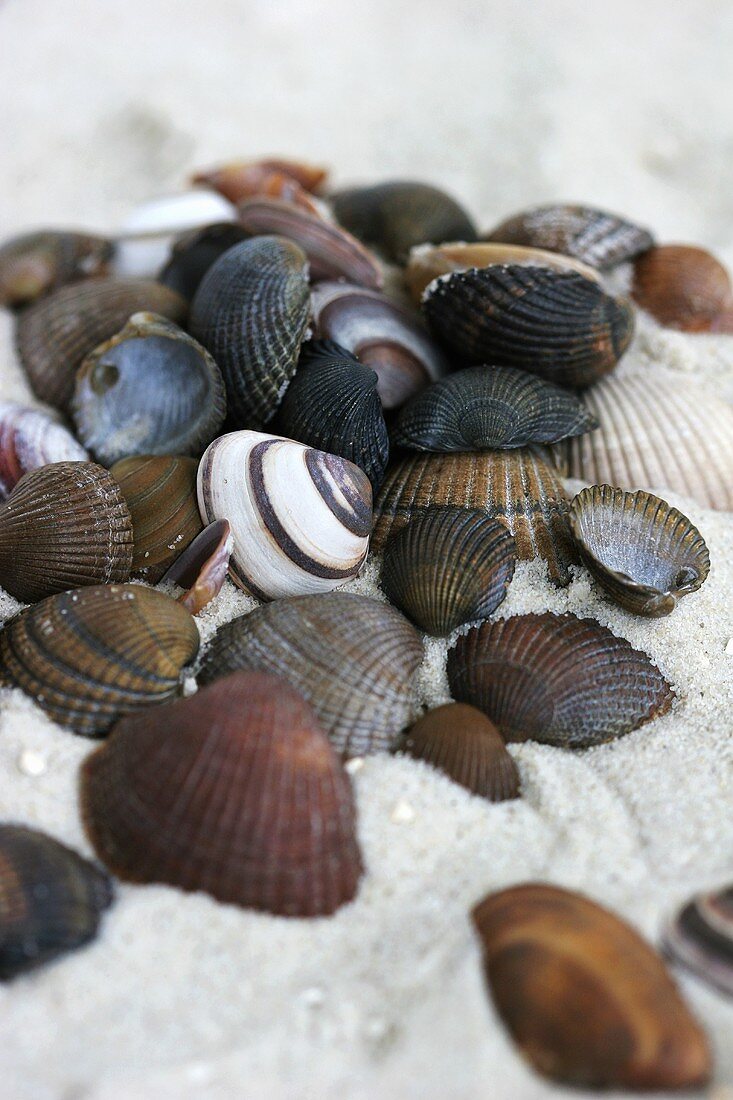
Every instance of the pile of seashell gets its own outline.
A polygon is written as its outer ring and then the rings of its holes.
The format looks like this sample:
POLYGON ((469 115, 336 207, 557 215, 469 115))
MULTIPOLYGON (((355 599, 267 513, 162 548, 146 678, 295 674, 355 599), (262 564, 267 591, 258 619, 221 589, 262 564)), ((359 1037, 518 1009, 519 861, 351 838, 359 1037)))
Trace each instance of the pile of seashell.
MULTIPOLYGON (((692 332, 733 330, 733 297, 727 271, 702 249, 656 244, 646 229, 591 207, 555 205, 521 212, 481 237, 471 217, 447 194, 423 183, 393 182, 328 193, 324 169, 282 160, 228 164, 196 175, 193 190, 142 206, 113 238, 68 231, 37 231, 0 247, 0 303, 15 312, 17 351, 33 392, 51 411, 0 403, 0 585, 27 606, 0 631, 0 675, 73 733, 106 739, 81 768, 81 808, 88 835, 103 864, 121 880, 206 891, 221 901, 299 918, 329 914, 356 896, 363 868, 347 759, 379 751, 405 752, 491 802, 521 796, 521 776, 506 743, 531 739, 572 751, 626 735, 671 708, 673 690, 649 657, 594 620, 548 612, 496 619, 519 560, 541 559, 559 586, 583 563, 608 598, 640 617, 666 615, 704 583, 711 565, 705 541, 688 518, 647 489, 663 484, 709 508, 733 508, 733 412, 679 393, 673 379, 613 373, 633 337, 636 304, 662 323, 692 332), (446 667, 453 702, 414 718, 414 682, 423 658, 423 634, 452 638, 446 667), (217 596, 227 576, 261 605, 219 628, 195 669, 200 641, 195 616, 217 596), (370 550, 378 556, 384 601, 334 590, 359 574, 370 550), (632 301, 609 291, 608 271, 630 264, 632 301), (591 484, 568 501, 563 472, 591 484), (198 673, 199 692, 181 699, 185 671, 198 673)), ((597 1086, 664 1088, 698 1084, 710 1075, 709 1047, 658 956, 626 924, 588 900, 548 885, 526 884, 487 897, 474 911, 494 1002, 523 1053, 540 1072, 561 1081, 597 1086)), ((90 939, 113 895, 107 874, 43 834, 10 823, 0 826, 0 977, 8 978, 90 939)), ((731 890, 690 902, 666 933, 667 951, 729 992, 733 989, 731 890)))

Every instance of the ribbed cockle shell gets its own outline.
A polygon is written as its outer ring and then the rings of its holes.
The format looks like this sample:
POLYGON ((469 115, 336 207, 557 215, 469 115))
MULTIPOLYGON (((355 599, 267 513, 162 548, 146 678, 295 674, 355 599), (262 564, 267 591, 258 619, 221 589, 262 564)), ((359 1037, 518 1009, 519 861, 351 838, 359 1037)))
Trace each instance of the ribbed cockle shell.
POLYGON ((9 402, 0 402, 0 498, 6 497, 24 474, 53 462, 72 461, 86 461, 90 456, 64 425, 42 410, 9 402))
POLYGON ((73 231, 42 230, 16 237, 0 245, 0 305, 15 307, 23 306, 68 283, 105 274, 113 251, 113 244, 105 238, 73 231))

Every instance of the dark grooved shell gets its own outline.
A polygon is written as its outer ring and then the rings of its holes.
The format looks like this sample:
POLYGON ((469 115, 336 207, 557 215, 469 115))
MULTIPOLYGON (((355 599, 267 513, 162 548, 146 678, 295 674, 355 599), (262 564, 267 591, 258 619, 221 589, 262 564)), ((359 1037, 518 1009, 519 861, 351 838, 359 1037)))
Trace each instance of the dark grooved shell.
POLYGON ((27 309, 19 316, 16 331, 17 350, 34 392, 41 399, 63 410, 67 410, 73 395, 76 370, 84 358, 97 346, 115 335, 134 313, 147 310, 161 314, 175 322, 184 321, 188 306, 180 295, 154 281, 143 279, 100 279, 61 288, 27 309))
POLYGON ((516 551, 514 539, 502 524, 490 518, 482 511, 457 507, 431 507, 404 526, 386 542, 380 582, 387 597, 421 629, 432 635, 445 635, 467 622, 488 617, 504 599, 515 569, 516 551))
POLYGON ((568 565, 578 560, 567 518, 568 507, 563 488, 555 471, 536 450, 529 448, 506 451, 447 454, 415 454, 395 463, 388 471, 374 507, 375 522, 371 544, 372 551, 382 552, 389 536, 432 505, 447 505, 478 509, 505 525, 515 538, 518 557, 527 561, 541 556, 546 562, 552 579, 561 584, 569 583, 568 565))
POLYGON ((510 800, 519 797, 520 778, 517 767, 496 727, 478 709, 465 704, 451 703, 430 711, 418 720, 405 735, 398 746, 398 750, 431 765, 471 792, 492 801, 510 800))
POLYGON ((245 240, 250 236, 242 226, 227 222, 220 222, 184 234, 177 239, 173 246, 170 259, 159 273, 159 281, 184 297, 188 301, 192 300, 203 277, 216 260, 228 249, 245 240))
POLYGON ((107 470, 91 462, 61 462, 44 466, 24 475, 6 501, 0 504, 0 585, 18 600, 29 603, 71 588, 126 581, 130 574, 133 555, 133 528, 131 516, 120 487, 107 470))
POLYGON ((9 402, 0 402, 0 499, 6 497, 24 474, 53 462, 72 461, 86 461, 89 457, 86 451, 66 428, 45 411, 9 402))
POLYGON ((575 497, 570 508, 570 523, 584 562, 601 586, 623 607, 638 614, 657 617, 671 613, 680 597, 701 587, 709 572, 710 562, 708 549, 699 532, 687 517, 661 499, 646 492, 628 493, 607 485, 588 487, 575 497))
POLYGON ((211 352, 224 377, 231 426, 254 427, 271 419, 296 368, 299 351, 309 320, 309 297, 306 256, 296 244, 282 238, 268 236, 251 239, 229 249, 211 267, 203 278, 192 304, 190 332, 211 352))
POLYGON ((540 248, 569 255, 600 269, 609 269, 653 247, 654 239, 648 231, 620 217, 591 207, 559 204, 538 207, 523 212, 499 224, 486 236, 485 240, 540 248))
POLYGON ((389 441, 381 403, 377 389, 377 374, 364 366, 346 349, 330 341, 307 342, 303 348, 297 373, 290 384, 277 415, 276 427, 283 435, 320 450, 346 458, 364 470, 376 491, 382 481, 389 454, 389 441))
POLYGON ((330 593, 322 595, 285 598, 264 606, 221 627, 206 654, 199 678, 205 684, 231 671, 246 668, 271 672, 288 680, 310 702, 336 750, 349 757, 391 748, 410 718, 412 681, 423 657, 421 637, 399 612, 380 602, 356 594, 330 593))
POLYGON ((196 657, 199 644, 198 628, 187 610, 163 593, 135 585, 101 585, 50 596, 9 621, 0 634, 0 669, 5 683, 23 689, 53 720, 81 735, 98 736, 106 733, 120 716, 138 709, 165 702, 180 692, 181 671, 196 657))
POLYGON ((449 653, 447 668, 451 693, 457 700, 477 706, 497 725, 507 741, 533 740, 565 748, 585 748, 618 738, 668 711, 674 696, 668 683, 646 654, 639 651, 594 620, 549 613, 528 614, 472 628, 449 653))
POLYGON ((487 981, 496 1007, 519 1049, 538 1072, 557 1081, 576 1086, 652 1090, 689 1088, 705 1084, 711 1074, 711 1055, 705 1034, 686 1006, 660 957, 628 924, 583 896, 551 885, 530 882, 487 896, 472 912, 473 921, 480 938, 487 981))
POLYGON ((187 699, 122 719, 103 746, 88 758, 82 769, 81 807, 87 831, 101 859, 121 878, 135 882, 165 882, 190 891, 205 890, 219 900, 287 916, 328 915, 355 895, 363 866, 356 835, 356 812, 349 778, 308 704, 286 681, 261 672, 235 672, 187 699))
POLYGON ((733 290, 727 270, 717 259, 704 249, 685 245, 664 245, 653 248, 637 259, 634 265, 632 296, 639 305, 653 315, 661 324, 690 332, 707 331, 730 301, 733 290))
POLYGON ((479 366, 458 371, 434 383, 414 397, 400 410, 393 439, 395 444, 409 449, 442 452, 513 448, 532 443, 552 443, 569 436, 583 434, 597 426, 594 417, 573 393, 526 372, 507 367, 479 366))
POLYGON ((113 244, 104 238, 72 231, 43 230, 13 238, 0 246, 0 305, 18 307, 27 304, 64 285, 82 279, 106 274, 113 251, 113 244))
POLYGON ((634 324, 633 309, 627 301, 609 296, 595 282, 576 273, 518 265, 497 265, 455 273, 435 280, 425 291, 424 308, 431 330, 447 349, 470 364, 487 363, 524 369, 558 384, 585 388, 612 370, 632 339, 634 324))
POLYGON ((87 943, 95 937, 103 912, 112 902, 112 884, 104 871, 53 838, 37 830, 14 824, 0 824, 0 980, 6 981, 87 943))
POLYGON ((727 995, 733 998, 733 886, 728 886, 723 889, 697 895, 680 910, 666 928, 663 941, 666 952, 676 962, 680 963, 727 995))

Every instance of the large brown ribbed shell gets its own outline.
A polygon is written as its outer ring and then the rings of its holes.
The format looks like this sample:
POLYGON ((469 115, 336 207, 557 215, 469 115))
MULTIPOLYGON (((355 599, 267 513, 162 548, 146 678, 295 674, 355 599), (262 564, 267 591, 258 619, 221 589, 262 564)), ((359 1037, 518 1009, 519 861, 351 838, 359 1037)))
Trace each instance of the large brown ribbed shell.
POLYGON ((164 882, 190 891, 205 890, 221 901, 288 916, 328 915, 354 896, 363 867, 356 834, 356 812, 349 777, 305 700, 287 682, 266 673, 239 671, 216 682, 190 698, 123 718, 103 746, 88 758, 82 769, 81 805, 86 828, 101 859, 121 878, 135 882, 164 882))
POLYGON ((725 267, 704 248, 671 244, 654 247, 637 259, 634 265, 632 296, 641 307, 650 313, 663 325, 691 332, 708 331, 730 301, 733 291, 729 275, 725 267))
POLYGON ((310 702, 336 750, 349 757, 391 748, 409 720, 412 700, 412 680, 422 660, 423 650, 419 635, 398 611, 379 601, 355 594, 331 593, 320 595, 280 599, 220 627, 204 659, 199 679, 205 684, 235 669, 248 668, 272 672, 290 681, 310 702))
POLYGON ((733 884, 722 889, 698 894, 682 907, 665 929, 663 940, 665 950, 674 961, 682 964, 723 993, 733 998, 733 884))
POLYGON ((448 656, 447 673, 453 697, 478 707, 498 726, 507 741, 534 740, 565 748, 585 748, 620 737, 668 711, 674 698, 670 686, 650 658, 594 620, 548 613, 523 615, 493 623, 484 622, 461 637, 448 656))
POLYGON ((0 401, 0 499, 6 497, 24 474, 53 462, 88 460, 89 455, 66 427, 43 410, 24 406, 11 402, 0 401))
POLYGON ((73 231, 41 230, 13 238, 0 246, 0 305, 18 307, 33 301, 64 285, 78 280, 105 275, 113 252, 112 242, 97 236, 73 231))

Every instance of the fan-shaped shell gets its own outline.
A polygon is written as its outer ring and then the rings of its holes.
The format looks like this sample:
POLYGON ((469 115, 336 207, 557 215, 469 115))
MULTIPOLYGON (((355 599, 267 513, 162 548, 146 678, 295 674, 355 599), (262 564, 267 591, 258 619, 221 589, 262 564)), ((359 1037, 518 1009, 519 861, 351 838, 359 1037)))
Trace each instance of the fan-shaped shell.
POLYGON ((230 525, 227 520, 218 520, 204 528, 200 533, 180 555, 161 579, 162 583, 171 583, 188 589, 178 599, 193 615, 198 614, 220 591, 227 576, 233 544, 230 525))
POLYGON ((231 247, 245 240, 250 236, 242 226, 229 222, 219 222, 184 234, 177 238, 173 245, 170 257, 159 273, 159 281, 181 295, 188 301, 192 300, 200 284, 203 277, 216 260, 231 247))
POLYGON ((87 452, 68 430, 45 411, 9 402, 0 401, 0 499, 6 497, 24 474, 53 462, 72 461, 86 461, 89 457, 87 452))
POLYGON ((309 321, 309 294, 305 253, 293 242, 277 237, 258 237, 230 248, 208 269, 193 300, 191 315, 191 332, 212 354, 224 377, 230 421, 236 427, 254 427, 271 419, 296 368, 299 350, 309 321))
POLYGON ((664 948, 673 960, 683 965, 727 995, 733 998, 733 885, 722 889, 697 895, 684 905, 668 925, 664 934, 664 948))
POLYGON ((690 332, 707 331, 730 301, 733 290, 727 270, 717 259, 704 249, 690 246, 672 244, 654 247, 635 260, 632 289, 634 300, 664 325, 690 332))
POLYGON ((355 895, 363 866, 356 835, 356 813, 349 778, 307 702, 283 679, 261 672, 235 672, 186 699, 120 720, 107 742, 85 762, 82 772, 82 810, 86 827, 99 856, 119 877, 136 882, 163 882, 189 890, 205 890, 219 900, 289 916, 317 916, 331 913, 355 895))
POLYGON ((577 387, 588 386, 613 369, 630 342, 635 324, 631 304, 606 294, 597 283, 574 272, 562 272, 513 264, 455 272, 432 282, 424 293, 424 309, 432 332, 448 350, 469 363, 487 363, 524 369, 559 384, 577 387))
POLYGON ((477 706, 497 725, 507 741, 534 740, 565 748, 584 748, 618 738, 668 711, 674 697, 670 686, 650 658, 594 620, 547 613, 520 616, 472 628, 449 653, 447 667, 451 693, 457 700, 477 706))
POLYGON ((229 622, 219 629, 205 656, 199 679, 203 684, 236 669, 247 668, 271 672, 288 680, 310 702, 336 750, 349 757, 391 748, 409 720, 412 702, 412 681, 422 660, 423 650, 419 635, 400 613, 382 602, 349 593, 332 593, 321 595, 282 599, 229 622))
POLYGON ((516 551, 514 539, 503 525, 481 511, 457 507, 431 507, 417 516, 389 538, 385 548, 381 577, 382 587, 388 599, 401 610, 421 629, 432 635, 445 635, 467 622, 488 617, 504 599, 515 569, 516 551))
POLYGON ((621 606, 635 613, 656 617, 669 614, 682 596, 700 588, 708 575, 710 564, 708 549, 701 535, 687 517, 660 498, 643 491, 630 493, 604 485, 584 489, 571 503, 570 523, 584 562, 598 582, 621 606))
POLYGON ((112 242, 97 236, 71 231, 43 230, 16 237, 0 245, 0 305, 18 307, 33 301, 61 286, 82 279, 106 274, 113 250, 112 242))
POLYGON ((88 737, 105 734, 122 714, 167 701, 179 693, 182 669, 195 658, 200 640, 195 622, 186 609, 161 592, 134 585, 101 585, 58 594, 44 599, 8 622, 0 634, 0 665, 5 682, 20 688, 58 723, 88 737))
POLYGON ((238 161, 216 166, 211 169, 197 172, 193 177, 194 184, 203 184, 214 188, 232 202, 236 203, 250 196, 267 193, 273 177, 286 177, 308 192, 316 192, 321 188, 328 174, 326 169, 305 163, 275 158, 269 158, 257 161, 238 161))

